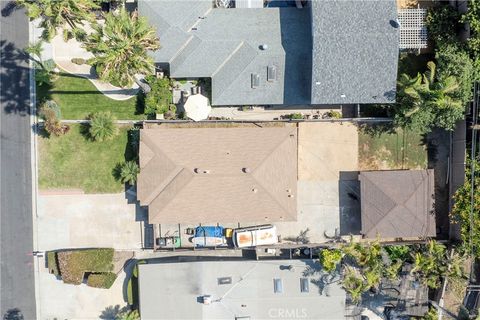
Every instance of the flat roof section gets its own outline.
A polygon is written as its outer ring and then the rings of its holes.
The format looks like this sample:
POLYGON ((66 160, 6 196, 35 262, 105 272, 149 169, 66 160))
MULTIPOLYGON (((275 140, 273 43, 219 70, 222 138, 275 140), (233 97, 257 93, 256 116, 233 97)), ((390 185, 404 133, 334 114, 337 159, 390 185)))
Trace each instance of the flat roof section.
POLYGON ((337 282, 327 285, 321 290, 318 285, 320 275, 304 275, 310 267, 320 266, 317 260, 289 260, 245 261, 220 261, 173 263, 147 264, 139 265, 139 288, 140 312, 142 319, 240 319, 244 317, 259 319, 343 319, 345 315, 346 293, 337 282), (210 295, 210 304, 202 304, 204 295, 210 295))

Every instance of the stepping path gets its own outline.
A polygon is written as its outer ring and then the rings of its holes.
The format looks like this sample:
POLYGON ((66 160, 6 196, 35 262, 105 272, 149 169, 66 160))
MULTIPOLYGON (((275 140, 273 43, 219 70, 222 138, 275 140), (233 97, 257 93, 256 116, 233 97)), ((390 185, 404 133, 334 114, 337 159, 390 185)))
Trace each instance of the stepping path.
MULTIPOLYGON (((87 64, 79 65, 71 62, 71 58, 80 58, 87 60, 93 57, 92 54, 81 47, 81 43, 73 39, 66 42, 63 39, 63 30, 60 30, 57 36, 51 40, 53 59, 60 68, 69 73, 89 79, 95 86, 98 90, 108 97, 115 100, 127 100, 135 96, 139 92, 139 87, 136 83, 129 89, 120 88, 112 85, 99 79, 93 67, 87 64)), ((89 27, 85 26, 87 33, 90 32, 89 27)))

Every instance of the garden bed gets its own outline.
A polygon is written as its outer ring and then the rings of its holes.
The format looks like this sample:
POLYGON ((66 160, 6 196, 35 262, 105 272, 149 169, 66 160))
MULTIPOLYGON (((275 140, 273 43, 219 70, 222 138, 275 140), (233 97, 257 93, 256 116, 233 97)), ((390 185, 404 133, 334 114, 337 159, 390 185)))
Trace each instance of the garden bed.
POLYGON ((58 137, 52 137, 48 138, 43 135, 39 136, 39 186, 40 190, 53 189, 81 189, 87 193, 114 193, 123 191, 124 186, 115 176, 116 169, 120 163, 132 159, 133 155, 128 144, 128 131, 130 127, 122 127, 113 139, 101 142, 92 141, 86 134, 87 130, 84 125, 74 124, 66 135, 58 137))
POLYGON ((120 101, 114 100, 107 97, 97 89, 88 79, 68 74, 62 73, 55 77, 50 87, 46 85, 37 87, 37 101, 41 101, 53 99, 60 107, 63 119, 69 119, 73 120, 80 119, 84 119, 93 113, 101 111, 110 111, 117 119, 128 120, 147 119, 143 112, 142 102, 135 97, 128 100, 120 101))

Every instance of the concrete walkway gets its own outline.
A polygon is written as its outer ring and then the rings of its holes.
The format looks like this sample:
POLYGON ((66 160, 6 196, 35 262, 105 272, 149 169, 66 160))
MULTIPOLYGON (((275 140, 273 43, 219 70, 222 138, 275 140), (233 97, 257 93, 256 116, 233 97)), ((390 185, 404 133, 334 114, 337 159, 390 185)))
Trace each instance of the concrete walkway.
MULTIPOLYGON (((129 89, 125 89, 114 86, 109 83, 99 80, 95 72, 94 68, 86 64, 78 65, 71 62, 71 58, 82 58, 87 60, 93 57, 92 54, 81 47, 81 43, 73 39, 66 42, 63 39, 63 31, 60 30, 57 36, 53 38, 51 42, 53 59, 60 68, 69 73, 89 79, 94 84, 97 89, 108 97, 115 100, 127 100, 135 96, 138 93, 139 87, 136 83, 129 89)), ((85 30, 89 33, 89 27, 85 26, 85 30)))

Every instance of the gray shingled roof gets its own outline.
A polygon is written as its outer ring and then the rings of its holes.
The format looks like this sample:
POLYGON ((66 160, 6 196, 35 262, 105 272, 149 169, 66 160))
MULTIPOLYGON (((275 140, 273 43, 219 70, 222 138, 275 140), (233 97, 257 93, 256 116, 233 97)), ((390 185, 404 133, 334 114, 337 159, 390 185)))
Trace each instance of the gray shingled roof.
POLYGON ((436 236, 434 208, 434 170, 428 170, 403 170, 381 171, 370 171, 360 172, 359 178, 361 185, 361 207, 362 233, 367 238, 375 238, 379 236, 383 238, 412 238, 436 236))
POLYGON ((399 28, 394 27, 397 16, 395 0, 357 0, 353 1, 337 0, 314 0, 312 4, 313 61, 312 68, 312 104, 384 103, 391 103, 395 100, 396 81, 399 49, 399 28))
POLYGON ((210 77, 212 81, 212 105, 328 104, 392 102, 395 94, 398 48, 398 30, 389 23, 396 19, 395 0, 313 0, 306 9, 284 8, 214 9, 210 1, 198 0, 179 0, 173 1, 151 0, 138 0, 139 13, 147 18, 156 27, 162 48, 153 54, 155 61, 170 68, 170 76, 174 78, 210 77), (267 67, 272 65, 277 68, 277 81, 266 82, 267 67), (252 73, 260 76, 260 86, 256 89, 251 87, 252 73), (268 50, 259 49, 262 44, 267 44, 268 50))
POLYGON ((156 28, 162 47, 152 55, 157 63, 169 63, 171 77, 178 78, 212 77, 212 105, 281 104, 308 104, 310 99, 310 82, 309 59, 311 50, 308 44, 311 36, 308 9, 299 10, 294 8, 244 9, 212 9, 210 1, 188 0, 168 1, 142 0, 138 2, 140 14, 146 16, 156 28), (277 81, 266 82, 267 68, 273 65, 277 68, 277 81), (250 86, 252 73, 260 75, 260 86, 254 89, 250 86), (268 50, 259 49, 262 44, 267 44, 268 50))

